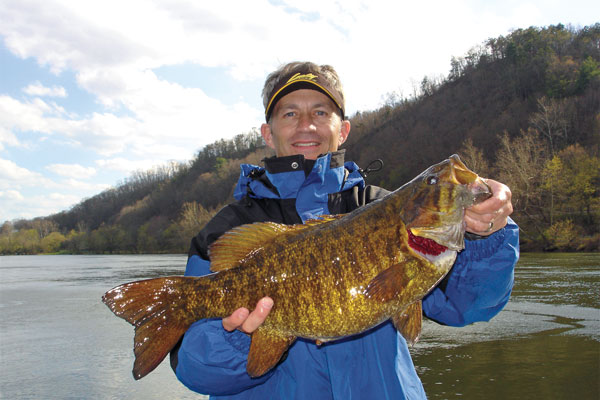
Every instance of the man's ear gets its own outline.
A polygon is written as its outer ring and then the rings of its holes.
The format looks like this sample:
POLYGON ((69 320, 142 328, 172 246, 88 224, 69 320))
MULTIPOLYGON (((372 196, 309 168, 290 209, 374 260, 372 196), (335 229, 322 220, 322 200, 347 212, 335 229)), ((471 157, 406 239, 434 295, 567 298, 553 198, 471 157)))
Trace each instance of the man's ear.
POLYGON ((261 134, 267 146, 273 149, 274 149, 273 138, 271 128, 269 124, 265 123, 261 125, 261 134))
POLYGON ((347 120, 343 120, 341 123, 340 135, 339 140, 339 145, 341 145, 346 141, 350 131, 351 127, 351 123, 347 120))

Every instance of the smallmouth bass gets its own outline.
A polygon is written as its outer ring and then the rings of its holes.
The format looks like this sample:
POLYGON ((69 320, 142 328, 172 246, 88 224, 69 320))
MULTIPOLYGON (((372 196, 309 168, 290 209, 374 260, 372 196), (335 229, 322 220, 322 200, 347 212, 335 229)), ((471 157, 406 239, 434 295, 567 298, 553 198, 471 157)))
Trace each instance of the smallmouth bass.
POLYGON ((174 276, 127 283, 105 293, 102 300, 115 314, 135 326, 133 376, 139 380, 157 367, 194 321, 206 318, 224 318, 240 307, 253 309, 259 299, 269 295, 274 301, 270 314, 262 325, 252 333, 247 365, 247 373, 253 377, 261 376, 275 366, 290 345, 299 337, 315 340, 318 344, 360 333, 390 319, 411 345, 420 336, 422 312, 421 300, 450 271, 458 252, 464 248, 464 212, 466 208, 491 197, 490 188, 455 155, 430 167, 411 181, 385 197, 345 215, 326 216, 300 225, 288 225, 266 222, 238 226, 224 234, 210 246, 211 274, 201 277, 174 276))

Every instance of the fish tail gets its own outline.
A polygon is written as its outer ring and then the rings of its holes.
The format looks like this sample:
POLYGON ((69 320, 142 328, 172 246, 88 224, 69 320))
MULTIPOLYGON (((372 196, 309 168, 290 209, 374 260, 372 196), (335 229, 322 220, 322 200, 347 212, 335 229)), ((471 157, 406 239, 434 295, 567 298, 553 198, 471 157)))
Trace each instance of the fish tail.
POLYGON ((125 284, 117 287, 105 293, 102 300, 115 314, 135 326, 134 349, 135 359, 133 373, 135 380, 140 379, 155 369, 178 342, 192 323, 197 319, 186 309, 189 290, 195 286, 195 278, 176 276, 139 281, 125 284))

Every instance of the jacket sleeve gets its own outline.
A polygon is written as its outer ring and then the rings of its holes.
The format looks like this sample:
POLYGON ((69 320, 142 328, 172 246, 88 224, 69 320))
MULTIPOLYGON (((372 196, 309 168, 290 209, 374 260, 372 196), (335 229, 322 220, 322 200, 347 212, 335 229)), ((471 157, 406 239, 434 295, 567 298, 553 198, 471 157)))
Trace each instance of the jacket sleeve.
MULTIPOLYGON (((247 356, 250 344, 250 337, 239 331, 227 332, 223 327, 220 319, 204 319, 196 322, 188 329, 179 348, 175 370, 177 378, 188 388, 199 393, 214 395, 225 395, 238 393, 244 390, 262 383, 270 377, 270 373, 258 378, 250 378, 246 371, 247 356)), ((192 255, 188 260, 185 276, 198 276, 210 273, 209 262, 196 255, 192 255)))
POLYGON ((508 303, 514 280, 514 269, 519 256, 519 241, 518 226, 509 218, 508 224, 502 229, 482 240, 466 240, 465 248, 458 256, 452 269, 444 281, 423 299, 423 310, 426 316, 442 324, 459 327, 480 321, 488 321, 498 313, 508 303))

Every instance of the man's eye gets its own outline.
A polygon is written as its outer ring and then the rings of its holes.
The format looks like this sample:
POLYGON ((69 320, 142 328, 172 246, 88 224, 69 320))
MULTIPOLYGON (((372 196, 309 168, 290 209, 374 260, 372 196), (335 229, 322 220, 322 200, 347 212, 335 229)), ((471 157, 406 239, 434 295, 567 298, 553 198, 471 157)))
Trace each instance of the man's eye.
POLYGON ((295 112, 291 111, 286 113, 285 112, 284 117, 293 117, 295 114, 295 112))

